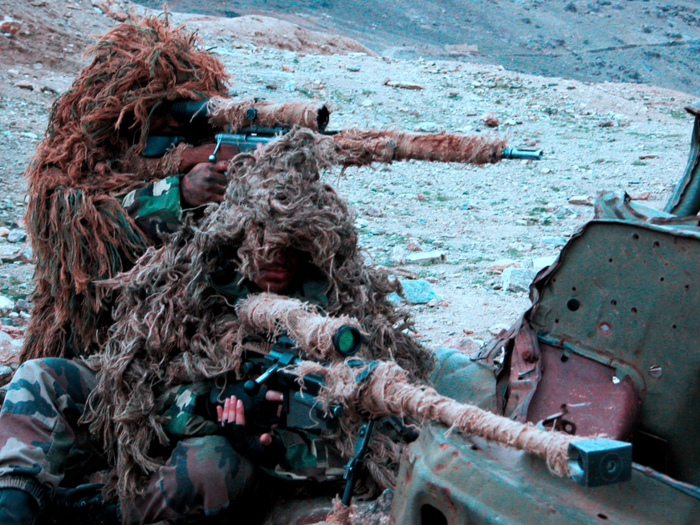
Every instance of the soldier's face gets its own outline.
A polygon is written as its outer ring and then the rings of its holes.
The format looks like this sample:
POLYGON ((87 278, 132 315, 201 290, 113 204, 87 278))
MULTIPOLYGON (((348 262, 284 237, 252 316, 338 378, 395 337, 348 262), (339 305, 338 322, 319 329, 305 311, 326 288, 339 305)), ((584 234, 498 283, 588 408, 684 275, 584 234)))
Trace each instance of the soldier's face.
POLYGON ((256 285, 263 290, 268 292, 280 294, 284 292, 293 280, 298 270, 300 255, 298 251, 291 249, 279 249, 271 252, 268 258, 259 264, 257 274, 253 280, 256 285))

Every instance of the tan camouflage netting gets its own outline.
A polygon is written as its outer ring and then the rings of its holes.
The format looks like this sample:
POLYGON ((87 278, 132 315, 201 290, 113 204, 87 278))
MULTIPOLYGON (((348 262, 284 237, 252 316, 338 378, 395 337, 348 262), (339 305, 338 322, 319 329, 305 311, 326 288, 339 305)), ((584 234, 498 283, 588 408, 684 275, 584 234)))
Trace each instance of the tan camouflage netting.
MULTIPOLYGON (((399 311, 386 299, 399 285, 366 265, 359 252, 353 214, 332 187, 320 180, 320 173, 338 162, 333 142, 308 130, 297 129, 268 146, 257 161, 250 155, 239 155, 234 161, 229 189, 221 206, 211 206, 200 227, 188 224, 161 249, 150 248, 132 270, 106 283, 107 288, 120 291, 114 312, 115 324, 104 354, 90 359, 91 365, 100 367, 99 386, 92 396, 92 429, 103 441, 114 465, 110 487, 124 498, 144 489, 147 476, 162 464, 163 458, 152 457, 149 452, 152 440, 167 441, 155 409, 157 395, 169 386, 211 378, 227 372, 239 374, 241 342, 245 333, 226 299, 216 293, 208 278, 227 258, 240 261, 240 273, 251 278, 257 270, 257 262, 267 252, 285 246, 307 253, 311 261, 329 280, 327 315, 347 315, 358 320, 369 340, 358 356, 374 359, 392 359, 409 372, 412 380, 424 380, 431 367, 430 354, 404 332, 411 325, 406 313, 399 311)), ((393 484, 402 446, 380 434, 373 442, 369 464, 372 475, 382 488, 393 484)), ((345 421, 342 434, 331 437, 346 457, 350 456, 360 421, 345 421)))

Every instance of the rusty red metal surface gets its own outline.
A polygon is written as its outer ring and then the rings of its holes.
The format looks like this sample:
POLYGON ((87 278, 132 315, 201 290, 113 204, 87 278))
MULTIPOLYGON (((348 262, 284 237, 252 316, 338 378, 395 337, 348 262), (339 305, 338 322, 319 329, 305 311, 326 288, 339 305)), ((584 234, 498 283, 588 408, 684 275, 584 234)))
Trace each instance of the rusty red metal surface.
POLYGON ((567 353, 561 348, 540 342, 540 348, 542 375, 538 386, 529 406, 527 420, 536 423, 543 421, 545 426, 577 435, 586 436, 604 435, 613 439, 628 440, 640 416, 640 397, 630 377, 617 378, 613 368, 574 353, 567 353))

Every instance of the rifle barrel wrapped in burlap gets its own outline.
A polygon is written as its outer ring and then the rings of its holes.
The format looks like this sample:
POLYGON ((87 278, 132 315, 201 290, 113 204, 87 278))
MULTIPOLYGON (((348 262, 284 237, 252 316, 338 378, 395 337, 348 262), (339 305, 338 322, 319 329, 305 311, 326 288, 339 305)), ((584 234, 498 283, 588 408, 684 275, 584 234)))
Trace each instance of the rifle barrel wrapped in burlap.
POLYGON ((530 423, 521 423, 441 395, 433 388, 409 383, 407 372, 394 362, 378 362, 366 364, 374 367, 365 380, 358 383, 356 379, 363 369, 349 366, 344 363, 336 363, 326 366, 310 361, 305 361, 295 367, 295 372, 301 377, 312 373, 323 375, 326 385, 320 396, 328 406, 334 403, 340 404, 346 409, 346 413, 360 413, 370 418, 380 418, 389 416, 410 417, 424 422, 429 421, 440 423, 465 434, 479 437, 533 454, 545 460, 550 471, 561 477, 570 476, 568 445, 583 438, 559 432, 540 430, 530 423))

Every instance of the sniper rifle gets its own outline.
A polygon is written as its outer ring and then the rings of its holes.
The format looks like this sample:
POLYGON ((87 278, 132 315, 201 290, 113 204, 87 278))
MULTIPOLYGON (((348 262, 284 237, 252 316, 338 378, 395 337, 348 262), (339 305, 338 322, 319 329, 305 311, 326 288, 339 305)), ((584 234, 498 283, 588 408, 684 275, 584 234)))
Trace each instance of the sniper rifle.
MULTIPOLYGON (((387 161, 409 159, 454 162, 493 162, 504 159, 542 160, 543 149, 500 148, 493 158, 477 161, 470 157, 468 150, 473 147, 467 137, 438 134, 416 134, 396 132, 389 138, 384 131, 363 130, 361 137, 342 131, 330 131, 326 129, 331 114, 326 106, 309 105, 296 112, 287 111, 287 106, 266 104, 255 98, 247 108, 241 105, 233 120, 240 124, 235 130, 229 125, 221 126, 226 132, 216 133, 211 118, 210 101, 177 101, 172 103, 169 110, 174 119, 187 127, 185 135, 149 135, 142 155, 146 157, 160 157, 177 144, 200 142, 202 137, 214 135, 216 146, 214 151, 209 157, 210 162, 216 162, 217 153, 222 145, 232 145, 241 152, 254 151, 260 143, 264 145, 289 132, 294 125, 308 126, 317 133, 331 137, 337 136, 340 150, 357 140, 384 139, 392 153, 390 157, 381 156, 370 160, 387 161), (420 149, 433 148, 444 142, 446 152, 435 154, 420 149), (427 137, 427 142, 420 148, 420 137, 427 137), (414 143, 404 152, 402 146, 414 143)), ((357 165, 357 160, 350 157, 344 163, 357 165)), ((479 136, 479 143, 488 142, 479 136)))

